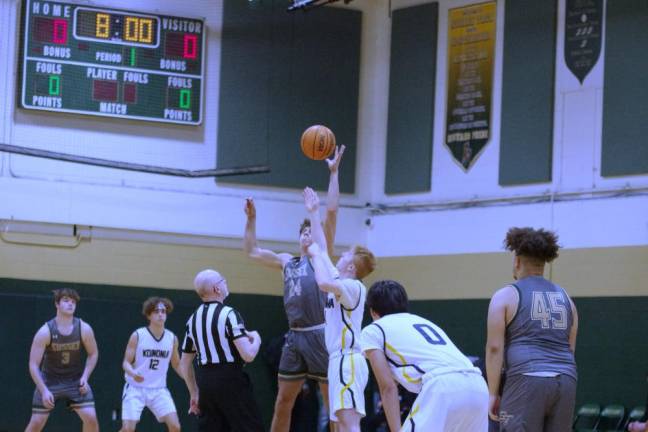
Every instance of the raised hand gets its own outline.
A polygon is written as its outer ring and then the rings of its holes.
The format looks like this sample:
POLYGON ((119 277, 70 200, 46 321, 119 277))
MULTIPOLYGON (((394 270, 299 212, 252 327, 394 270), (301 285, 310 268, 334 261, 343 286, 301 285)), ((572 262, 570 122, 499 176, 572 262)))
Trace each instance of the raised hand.
POLYGON ((249 197, 245 199, 244 213, 245 211, 246 216, 250 219, 256 218, 256 210, 253 198, 249 197))
POLYGON ((319 198, 313 189, 309 187, 306 187, 303 192, 304 201, 306 209, 309 213, 317 212, 319 208, 319 198))
POLYGON ((326 162, 329 168, 329 169, 332 173, 336 173, 338 170, 343 154, 345 150, 345 145, 340 145, 342 146, 336 146, 333 158, 330 159, 326 159, 326 162))

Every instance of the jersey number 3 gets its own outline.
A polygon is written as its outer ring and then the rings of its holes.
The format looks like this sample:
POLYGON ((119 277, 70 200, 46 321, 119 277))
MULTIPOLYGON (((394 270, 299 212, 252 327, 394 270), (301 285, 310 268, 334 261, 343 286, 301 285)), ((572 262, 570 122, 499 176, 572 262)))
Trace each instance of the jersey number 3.
POLYGON ((444 341, 442 337, 434 330, 434 328, 427 324, 414 324, 413 326, 425 339, 429 343, 433 345, 446 345, 446 341, 444 341))

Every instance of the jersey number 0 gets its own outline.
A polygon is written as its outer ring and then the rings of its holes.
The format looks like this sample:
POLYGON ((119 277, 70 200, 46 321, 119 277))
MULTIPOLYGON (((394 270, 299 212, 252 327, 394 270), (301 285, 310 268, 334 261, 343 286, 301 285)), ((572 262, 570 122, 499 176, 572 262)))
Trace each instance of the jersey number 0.
POLYGON ((446 343, 443 339, 434 329, 434 328, 427 324, 414 324, 413 327, 424 337, 426 341, 433 345, 446 345, 446 343))

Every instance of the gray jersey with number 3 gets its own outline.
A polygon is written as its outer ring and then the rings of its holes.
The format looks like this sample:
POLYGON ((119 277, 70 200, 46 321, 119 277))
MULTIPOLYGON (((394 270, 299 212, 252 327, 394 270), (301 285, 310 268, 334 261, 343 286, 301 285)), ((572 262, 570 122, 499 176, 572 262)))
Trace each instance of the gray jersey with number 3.
POLYGON ((79 379, 83 373, 84 367, 82 356, 83 345, 81 341, 81 322, 79 318, 73 318, 73 330, 68 336, 60 333, 55 318, 47 322, 47 324, 50 334, 50 341, 45 350, 41 365, 41 369, 46 381, 55 380, 72 380, 79 379))
POLYGON ((506 376, 525 374, 550 373, 563 374, 577 378, 576 366, 574 356, 570 348, 569 339, 570 333, 573 323, 573 316, 569 297, 563 289, 540 276, 530 276, 517 281, 513 286, 518 290, 519 300, 516 315, 506 328, 506 376))

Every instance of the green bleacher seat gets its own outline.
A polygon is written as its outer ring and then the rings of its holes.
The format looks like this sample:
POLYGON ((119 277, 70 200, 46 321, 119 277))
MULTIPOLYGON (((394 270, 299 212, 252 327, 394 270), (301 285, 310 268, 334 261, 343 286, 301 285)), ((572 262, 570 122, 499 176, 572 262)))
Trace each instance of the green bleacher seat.
POLYGON ((583 405, 577 410, 573 425, 573 430, 576 432, 595 432, 598 422, 600 414, 600 405, 592 403, 588 403, 583 405))
POLYGON ((645 414, 645 407, 643 406, 635 406, 630 412, 625 422, 624 423, 623 430, 626 431, 629 423, 637 421, 643 421, 645 414))
POLYGON ((601 411, 599 421, 596 428, 597 432, 623 432, 623 424, 625 417, 625 413, 626 411, 624 406, 619 404, 609 404, 601 411))

